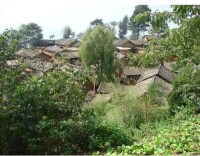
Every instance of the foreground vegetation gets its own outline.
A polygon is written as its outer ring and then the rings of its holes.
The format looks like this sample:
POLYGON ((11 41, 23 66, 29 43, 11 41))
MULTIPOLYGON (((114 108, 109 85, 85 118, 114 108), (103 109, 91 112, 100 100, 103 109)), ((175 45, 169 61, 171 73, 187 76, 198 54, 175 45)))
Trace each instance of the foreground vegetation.
POLYGON ((105 154, 108 155, 143 155, 143 154, 148 155, 158 154, 161 155, 171 155, 183 154, 196 155, 200 154, 200 149, 199 151, 200 145, 200 117, 197 115, 187 115, 187 113, 183 111, 177 114, 176 114, 175 118, 170 118, 161 122, 157 122, 152 124, 146 124, 142 125, 140 129, 136 131, 136 141, 130 146, 123 145, 118 147, 115 149, 111 149, 105 154))
MULTIPOLYGON (((88 106, 85 102, 86 95, 85 82, 88 78, 81 72, 76 72, 71 70, 48 72, 41 77, 35 77, 23 73, 23 66, 5 69, 0 67, 0 154, 93 154, 139 154, 200 154, 200 133, 200 122, 199 117, 200 107, 200 82, 199 45, 200 39, 196 32, 199 32, 200 21, 198 16, 200 12, 198 6, 174 6, 174 14, 166 14, 166 17, 180 21, 181 27, 165 33, 166 36, 158 40, 157 45, 153 39, 148 46, 147 52, 139 56, 140 60, 136 57, 131 58, 131 63, 135 63, 142 66, 159 64, 173 56, 177 58, 176 67, 179 71, 173 85, 173 91, 167 96, 158 93, 158 84, 152 84, 144 97, 138 97, 134 87, 130 89, 117 90, 108 101, 103 100, 97 101, 88 106), (165 98, 167 102, 161 102, 157 96, 165 98), (174 19, 171 15, 175 15, 174 19)), ((5 35, 0 37, 1 53, 0 62, 1 66, 11 55, 17 47, 16 41, 10 42, 5 35)), ((87 65, 96 65, 100 66, 105 60, 104 55, 106 54, 102 53, 101 60, 87 65)), ((98 78, 106 76, 106 80, 110 78, 107 75, 109 70, 102 66, 105 76, 101 71, 98 78)), ((104 32, 104 28, 98 26, 94 36, 98 37, 99 32, 104 32)), ((103 47, 104 51, 107 46, 102 45, 98 47, 96 53, 99 54, 99 47, 103 47)), ((93 42, 91 43, 87 40, 88 44, 93 45, 98 44, 93 42)), ((91 47, 86 43, 85 47, 91 47)), ((108 43, 111 44, 110 39, 111 35, 108 43)), ((97 38, 96 42, 101 39, 97 38)), ((105 63, 109 63, 108 59, 105 63)))

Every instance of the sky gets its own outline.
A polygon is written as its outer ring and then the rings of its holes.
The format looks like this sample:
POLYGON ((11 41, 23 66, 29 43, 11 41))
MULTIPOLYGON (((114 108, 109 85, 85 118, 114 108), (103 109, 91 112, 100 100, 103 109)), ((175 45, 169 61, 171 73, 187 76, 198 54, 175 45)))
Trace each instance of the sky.
POLYGON ((167 2, 156 2, 152 0, 141 0, 137 2, 136 0, 0 0, 0 17, 1 21, 0 28, 0 32, 2 32, 7 28, 11 28, 18 29, 21 24, 26 24, 32 22, 36 23, 43 28, 43 34, 45 39, 49 39, 49 35, 55 35, 55 39, 62 38, 62 34, 63 30, 66 25, 70 26, 73 31, 77 34, 86 30, 89 26, 91 21, 97 18, 102 19, 104 23, 112 21, 120 21, 126 15, 131 16, 133 12, 136 5, 147 4, 153 11, 158 10, 162 11, 165 10, 171 11, 170 5, 177 1, 182 2, 179 4, 194 4, 198 4, 198 0, 189 0, 167 0, 167 2), (187 3, 182 3, 185 1, 187 3))

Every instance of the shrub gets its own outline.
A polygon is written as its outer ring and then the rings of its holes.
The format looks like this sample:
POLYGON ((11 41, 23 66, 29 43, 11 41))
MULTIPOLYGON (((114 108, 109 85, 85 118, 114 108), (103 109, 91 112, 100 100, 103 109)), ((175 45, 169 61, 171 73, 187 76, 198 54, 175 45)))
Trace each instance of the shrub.
POLYGON ((110 151, 105 155, 117 155, 115 154, 126 155, 128 154, 133 155, 154 155, 152 154, 161 155, 170 155, 183 154, 196 155, 200 154, 199 145, 200 139, 199 116, 190 115, 190 116, 184 113, 184 115, 188 117, 187 118, 183 118, 183 114, 178 114, 173 118, 158 123, 145 125, 138 131, 140 131, 140 135, 137 141, 137 142, 132 143, 134 144, 130 146, 126 146, 124 145, 120 146, 115 150, 110 151))
POLYGON ((200 111, 200 70, 198 66, 196 67, 192 65, 188 65, 182 70, 180 74, 177 78, 174 83, 174 87, 172 91, 169 95, 169 101, 170 111, 173 115, 175 110, 182 108, 180 107, 187 107, 194 111, 194 112, 199 113, 200 111))
POLYGON ((85 93, 82 88, 82 84, 83 84, 81 80, 75 80, 76 76, 71 73, 63 72, 59 72, 57 73, 48 73, 43 77, 39 79, 34 77, 27 80, 23 82, 19 85, 12 91, 10 91, 10 95, 13 95, 8 100, 9 105, 5 106, 4 111, 0 114, 1 128, 0 134, 1 138, 5 142, 1 142, 1 150, 2 154, 60 154, 64 153, 66 148, 70 145, 70 132, 73 132, 73 123, 81 111, 81 108, 85 98, 85 93))

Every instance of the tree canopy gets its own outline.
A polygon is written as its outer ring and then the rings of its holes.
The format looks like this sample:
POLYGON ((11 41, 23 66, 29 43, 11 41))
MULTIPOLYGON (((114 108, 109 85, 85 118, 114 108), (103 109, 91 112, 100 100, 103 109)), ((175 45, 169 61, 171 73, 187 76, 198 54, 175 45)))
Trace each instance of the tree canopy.
MULTIPOLYGON (((190 106, 191 110, 193 107, 197 113, 200 109, 199 104, 198 81, 200 61, 200 54, 199 56, 200 47, 199 46, 200 38, 197 34, 200 30, 199 31, 200 20, 199 16, 200 12, 200 6, 189 6, 172 6, 173 11, 171 12, 164 11, 164 12, 153 14, 150 20, 151 25, 156 29, 163 26, 167 21, 171 21, 177 24, 179 24, 179 28, 174 28, 170 30, 165 31, 165 35, 160 38, 152 38, 148 43, 145 54, 139 55, 134 55, 130 60, 130 64, 132 64, 145 67, 156 66, 165 62, 169 62, 174 61, 173 71, 175 71, 179 73, 177 78, 174 83, 174 87, 170 95, 169 102, 171 106, 171 110, 175 110, 181 106, 190 106)), ((141 17, 145 15, 140 15, 141 17)))
POLYGON ((22 24, 19 29, 20 39, 20 40, 22 47, 32 47, 36 46, 43 37, 42 30, 42 29, 38 24, 34 23, 29 23, 27 24, 22 24))
POLYGON ((114 51, 113 40, 114 36, 112 31, 109 29, 105 27, 99 25, 89 30, 85 33, 82 42, 80 49, 80 55, 85 65, 91 69, 93 68, 98 76, 98 78, 102 80, 102 79, 106 78, 110 79, 114 70, 114 51))
POLYGON ((103 26, 104 24, 102 20, 103 19, 96 19, 92 21, 91 20, 90 25, 93 26, 99 25, 103 26))
POLYGON ((147 31, 147 29, 149 26, 148 22, 144 22, 136 21, 133 19, 139 14, 147 12, 151 12, 151 9, 146 5, 137 5, 135 8, 135 9, 132 16, 130 18, 130 23, 129 27, 132 32, 132 36, 134 36, 136 40, 137 39, 138 39, 142 31, 143 32, 147 31))
POLYGON ((72 37, 73 38, 75 34, 69 26, 65 26, 64 30, 63 31, 63 38, 67 38, 72 37))
POLYGON ((119 37, 120 39, 124 39, 126 34, 127 34, 128 30, 128 24, 129 20, 128 22, 128 16, 127 15, 123 17, 125 18, 121 19, 123 20, 119 22, 119 37))
POLYGON ((19 37, 20 39, 19 32, 17 30, 11 29, 6 29, 2 34, 1 36, 0 34, 0 65, 2 62, 3 64, 5 60, 12 59, 14 58, 14 52, 20 48, 19 37))

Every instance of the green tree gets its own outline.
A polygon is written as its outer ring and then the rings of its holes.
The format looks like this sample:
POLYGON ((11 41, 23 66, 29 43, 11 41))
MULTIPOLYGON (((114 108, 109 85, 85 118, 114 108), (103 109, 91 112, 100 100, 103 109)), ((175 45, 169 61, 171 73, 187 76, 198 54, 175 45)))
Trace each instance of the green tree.
POLYGON ((91 26, 95 26, 99 25, 103 26, 104 24, 102 20, 103 19, 96 19, 90 22, 90 24, 91 26))
POLYGON ((51 35, 49 37, 51 41, 55 36, 56 35, 51 35))
POLYGON ((128 30, 128 24, 129 20, 128 22, 128 16, 127 15, 123 17, 125 18, 121 19, 123 20, 119 22, 119 37, 120 39, 124 39, 126 34, 127 34, 128 30))
POLYGON ((4 63, 6 61, 4 60, 13 59, 14 57, 14 52, 20 48, 19 38, 19 34, 17 30, 11 29, 6 29, 2 34, 1 36, 0 34, 0 64, 4 63))
POLYGON ((118 24, 119 23, 115 21, 111 21, 110 23, 111 27, 111 29, 116 35, 116 27, 118 24))
POLYGON ((70 154, 87 154, 94 151, 101 150, 112 147, 116 147, 122 144, 129 144, 131 143, 129 135, 117 125, 106 123, 95 116, 93 110, 88 107, 83 107, 85 99, 84 82, 84 76, 80 73, 75 73, 71 71, 56 72, 52 73, 46 73, 42 78, 31 77, 24 80, 21 74, 22 70, 13 68, 8 70, 4 69, 0 69, 0 137, 0 154, 70 154))
POLYGON ((119 24, 115 21, 110 21, 112 22, 107 23, 106 22, 103 26, 111 30, 114 34, 115 36, 116 34, 116 26, 119 24))
MULTIPOLYGON (((8 94, 4 91, 4 95, 9 95, 9 98, 6 98, 8 105, 4 104, 1 108, 0 119, 1 124, 0 129, 0 134, 3 141, 0 148, 1 154, 64 154, 71 154, 71 149, 76 146, 72 142, 74 135, 73 130, 76 131, 73 123, 81 111, 81 107, 85 98, 85 93, 82 86, 82 79, 76 79, 78 75, 68 72, 58 72, 56 73, 47 73, 43 78, 37 78, 33 77, 17 85, 11 82, 12 91, 7 88, 8 94), (1 126, 8 125, 5 127, 1 126)), ((1 81, 7 82, 3 86, 7 85, 8 88, 9 86, 7 79, 1 81)), ((7 74, 11 80, 18 80, 14 77, 12 77, 7 74)))
POLYGON ((85 33, 80 49, 80 55, 85 65, 91 69, 95 70, 96 73, 99 79, 102 80, 106 78, 109 79, 111 79, 113 75, 112 75, 114 71, 114 47, 112 43, 113 41, 114 36, 112 31, 109 29, 105 27, 99 25, 89 30, 85 33))
POLYGON ((63 38, 67 38, 72 37, 73 38, 75 34, 69 26, 65 26, 63 33, 63 38))
POLYGON ((165 22, 172 21, 180 26, 171 30, 166 31, 164 37, 157 39, 152 39, 148 42, 148 46, 145 53, 139 56, 134 56, 130 59, 130 63, 140 66, 144 66, 146 67, 159 65, 164 63, 164 61, 176 61, 173 71, 178 71, 181 73, 175 81, 173 89, 169 99, 169 103, 172 111, 182 106, 189 106, 189 108, 194 109, 197 113, 199 110, 199 101, 198 86, 199 82, 198 81, 199 73, 200 69, 198 68, 200 64, 200 57, 199 53, 200 49, 199 45, 200 39, 199 35, 196 33, 199 32, 200 18, 199 19, 200 10, 199 6, 194 6, 182 5, 180 6, 172 6, 172 12, 167 12, 165 11, 158 14, 153 15, 150 21, 151 25, 156 29, 162 26, 165 22), (188 66, 193 66, 189 68, 188 66))
POLYGON ((198 44, 197 44, 200 39, 196 32, 199 31, 198 26, 200 22, 198 15, 200 10, 198 6, 172 6, 173 10, 171 13, 166 11, 152 15, 150 23, 155 30, 157 30, 165 24, 171 21, 179 25, 179 27, 165 32, 165 36, 159 39, 153 39, 148 43, 148 47, 146 49, 146 53, 142 55, 138 56, 134 56, 130 59, 130 63, 135 63, 138 65, 146 66, 150 66, 157 65, 165 61, 176 60, 176 69, 183 67, 189 62, 193 62, 194 64, 198 65, 200 61, 200 57, 198 51, 200 50, 198 44))
POLYGON ((130 17, 130 21, 129 28, 132 32, 132 35, 130 36, 137 37, 134 39, 138 39, 142 31, 143 32, 147 31, 147 29, 149 26, 148 22, 139 22, 134 20, 134 19, 138 14, 147 12, 151 12, 151 9, 147 6, 149 5, 137 5, 135 8, 135 9, 132 16, 130 17))
POLYGON ((20 40, 22 47, 35 47, 38 43, 43 38, 42 29, 40 26, 35 23, 30 23, 26 24, 22 24, 19 29, 20 39, 20 40))

